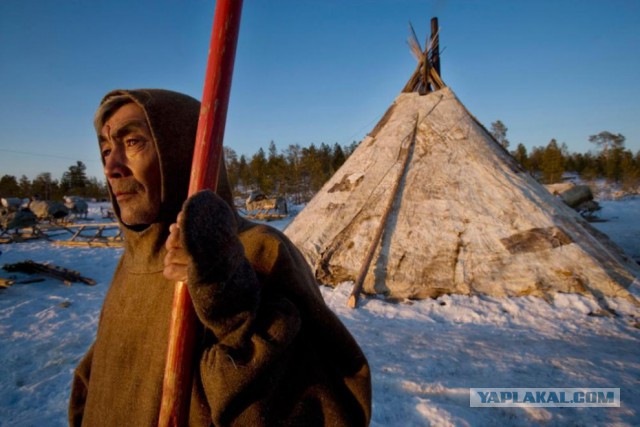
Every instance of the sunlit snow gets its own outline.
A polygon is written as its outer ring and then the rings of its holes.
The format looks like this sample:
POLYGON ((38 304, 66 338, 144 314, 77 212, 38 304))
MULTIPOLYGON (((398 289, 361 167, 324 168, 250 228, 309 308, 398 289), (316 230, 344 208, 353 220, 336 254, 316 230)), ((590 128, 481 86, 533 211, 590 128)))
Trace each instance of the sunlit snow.
MULTIPOLYGON (((606 315, 594 300, 584 296, 559 293, 551 303, 535 297, 509 298, 446 296, 436 299, 392 304, 377 298, 364 298, 357 310, 348 309, 346 304, 352 283, 345 283, 334 289, 322 287, 324 298, 352 332, 365 352, 372 368, 373 392, 373 426, 478 425, 640 425, 640 348, 639 309, 623 299, 606 299, 617 315, 606 315), (469 408, 469 387, 612 387, 621 389, 621 408, 469 408)), ((69 287, 53 279, 31 284, 16 284, 0 293, 0 426, 66 425, 66 411, 73 369, 93 340, 102 302, 121 251, 116 248, 58 247, 44 241, 28 243, 0 245, 0 264, 13 263, 29 259, 74 269, 98 282, 94 287, 76 283, 69 287)), ((640 258, 640 197, 618 201, 604 201, 600 217, 609 221, 593 224, 605 232, 636 260, 640 258)), ((89 213, 97 220, 100 216, 100 210, 94 205, 89 213)), ((275 223, 278 228, 286 226, 286 220, 275 223)), ((638 297, 638 281, 631 291, 638 297)))

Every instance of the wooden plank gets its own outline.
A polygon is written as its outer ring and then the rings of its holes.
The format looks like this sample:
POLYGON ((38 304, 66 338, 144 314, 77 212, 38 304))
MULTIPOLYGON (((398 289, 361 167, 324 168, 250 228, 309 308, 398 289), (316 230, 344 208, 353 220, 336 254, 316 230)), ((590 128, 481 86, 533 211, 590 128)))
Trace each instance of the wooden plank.
POLYGON ((53 244, 57 246, 62 246, 85 247, 123 247, 125 241, 54 241, 53 244))

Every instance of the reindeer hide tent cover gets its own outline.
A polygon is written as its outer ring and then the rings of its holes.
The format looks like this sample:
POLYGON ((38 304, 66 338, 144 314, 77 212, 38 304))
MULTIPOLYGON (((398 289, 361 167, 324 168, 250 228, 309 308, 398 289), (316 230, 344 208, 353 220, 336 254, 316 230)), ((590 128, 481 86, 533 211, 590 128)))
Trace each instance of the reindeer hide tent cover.
POLYGON ((465 108, 449 88, 445 87, 429 94, 401 93, 374 129, 284 232, 300 248, 321 283, 332 285, 355 279, 388 204, 391 210, 364 282, 364 293, 386 295, 391 298, 425 298, 448 294, 484 294, 496 296, 549 296, 561 292, 632 298, 627 289, 640 275, 640 267, 606 237, 532 178, 465 108))

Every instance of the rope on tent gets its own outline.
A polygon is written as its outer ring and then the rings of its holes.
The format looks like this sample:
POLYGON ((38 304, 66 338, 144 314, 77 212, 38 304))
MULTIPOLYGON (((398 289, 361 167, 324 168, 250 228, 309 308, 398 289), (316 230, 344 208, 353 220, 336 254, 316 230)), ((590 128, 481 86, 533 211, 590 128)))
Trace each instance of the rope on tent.
POLYGON ((380 223, 372 240, 362 265, 348 301, 349 308, 356 308, 357 304, 364 282, 366 276, 374 254, 386 225, 388 217, 392 209, 402 178, 405 174, 409 163, 409 159, 415 145, 418 127, 420 120, 418 115, 415 123, 411 141, 404 158, 402 166, 392 189, 390 198, 382 216, 380 223))

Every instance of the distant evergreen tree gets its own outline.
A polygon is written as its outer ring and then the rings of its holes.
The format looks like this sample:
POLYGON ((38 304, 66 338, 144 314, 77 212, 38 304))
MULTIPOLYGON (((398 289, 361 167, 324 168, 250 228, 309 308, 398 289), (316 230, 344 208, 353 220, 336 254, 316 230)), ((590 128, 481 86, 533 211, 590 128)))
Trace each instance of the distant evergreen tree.
POLYGON ((346 156, 341 146, 336 142, 333 147, 332 158, 332 162, 331 167, 334 172, 338 170, 346 160, 346 156))
POLYGON ((282 194, 286 192, 287 170, 287 164, 284 155, 278 153, 275 143, 272 139, 269 146, 267 164, 267 172, 271 178, 271 187, 269 190, 269 194, 282 194))
POLYGON ((542 158, 541 170, 544 183, 549 184, 560 182, 564 171, 564 161, 561 149, 559 148, 555 139, 552 139, 544 150, 542 158))
POLYGON ((292 144, 286 148, 284 155, 287 165, 287 184, 286 193, 293 195, 294 203, 299 204, 306 200, 303 193, 302 177, 302 173, 301 169, 302 165, 302 147, 298 144, 292 144))
POLYGON ((64 173, 60 182, 60 188, 67 195, 71 195, 86 196, 86 188, 87 184, 86 167, 83 162, 77 160, 76 165, 71 165, 65 173, 64 173))
POLYGON ((352 143, 347 146, 346 147, 344 151, 346 159, 347 158, 355 151, 355 150, 358 146, 359 144, 360 143, 356 141, 352 141, 352 143))
POLYGON ((32 192, 31 187, 31 182, 27 176, 23 174, 20 178, 19 183, 20 190, 19 195, 19 197, 24 198, 28 197, 30 196, 32 192))
POLYGON ((587 155, 580 153, 570 153, 567 157, 565 166, 565 170, 569 171, 573 171, 581 175, 584 169, 589 165, 590 159, 587 155))
POLYGON ((504 124, 504 123, 498 120, 492 123, 491 122, 491 127, 490 132, 497 142, 506 149, 508 148, 510 143, 506 136, 508 129, 504 124))
POLYGON ((511 153, 516 160, 524 169, 529 170, 530 170, 529 157, 528 159, 527 151, 526 147, 521 143, 519 143, 515 151, 511 153))
POLYGON ((603 156, 602 163, 603 163, 605 176, 609 182, 620 182, 622 177, 622 159, 623 159, 625 150, 620 146, 615 146, 610 148, 607 154, 603 156))
POLYGON ((321 165, 322 173, 322 183, 318 189, 323 185, 323 183, 331 177, 335 171, 333 168, 332 163, 333 156, 332 153, 332 149, 329 145, 325 143, 321 143, 318 152, 318 159, 321 165))
POLYGON ((103 182, 98 181, 95 177, 91 177, 87 179, 85 188, 85 192, 84 197, 90 198, 94 198, 98 200, 108 199, 108 192, 106 184, 103 182))
POLYGON ((238 169, 238 181, 241 186, 246 190, 251 184, 251 171, 246 158, 245 155, 241 155, 239 160, 238 169))
POLYGON ((530 171, 534 174, 541 172, 541 166, 543 163, 543 157, 545 149, 544 147, 534 147, 531 152, 529 156, 529 161, 530 171))
POLYGON ((230 186, 232 191, 236 190, 239 180, 239 163, 238 159, 237 154, 232 148, 225 146, 223 148, 224 152, 224 156, 226 168, 230 186))
POLYGON ((269 193, 271 185, 271 178, 267 174, 267 161, 264 150, 261 147, 255 155, 252 158, 249 165, 251 173, 251 186, 265 193, 269 193))
POLYGON ((53 180, 50 172, 45 172, 40 174, 32 181, 32 196, 36 196, 43 200, 48 200, 59 199, 63 196, 57 180, 53 180))
POLYGON ((18 182, 14 176, 10 175, 5 175, 0 178, 0 197, 19 197, 20 192, 20 188, 18 182))
POLYGON ((302 149, 301 167, 302 189, 305 197, 309 197, 320 189, 324 181, 323 178, 324 174, 320 155, 319 151, 313 143, 308 147, 302 149))
POLYGON ((636 155, 636 159, 630 151, 624 151, 622 154, 622 158, 620 163, 622 187, 623 191, 636 192, 640 189, 640 163, 637 162, 638 155, 636 155))

